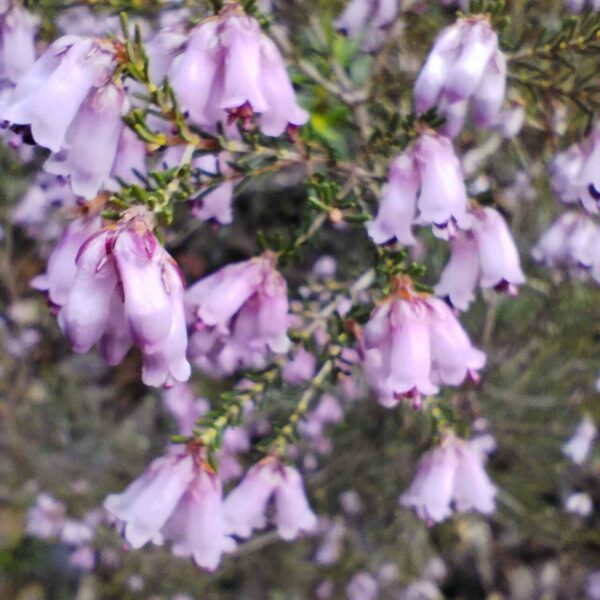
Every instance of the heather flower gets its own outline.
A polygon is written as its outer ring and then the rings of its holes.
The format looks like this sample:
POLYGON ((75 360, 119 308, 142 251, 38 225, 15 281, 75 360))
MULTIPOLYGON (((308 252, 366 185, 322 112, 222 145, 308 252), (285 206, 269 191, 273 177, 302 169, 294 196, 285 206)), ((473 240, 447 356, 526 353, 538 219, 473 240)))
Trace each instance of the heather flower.
POLYGON ((97 214, 91 214, 74 220, 67 226, 48 260, 46 274, 35 277, 32 281, 32 286, 36 289, 47 292, 49 302, 58 307, 63 306, 66 302, 77 272, 76 258, 82 245, 94 234, 102 228, 102 218, 97 214))
POLYGON ((221 483, 213 472, 198 457, 195 449, 182 452, 173 452, 154 461, 142 476, 129 485, 124 492, 107 496, 104 507, 116 520, 127 542, 134 548, 140 548, 150 541, 159 545, 166 541, 172 542, 173 554, 180 556, 192 556, 197 565, 212 571, 218 566, 222 553, 234 549, 235 543, 225 535, 221 498, 222 494, 221 483))
POLYGON ((66 508, 64 504, 58 501, 49 494, 43 493, 38 495, 35 504, 28 510, 26 518, 25 531, 30 535, 43 539, 53 538, 59 535, 65 523, 66 513, 66 508))
POLYGON ((174 62, 170 72, 170 79, 183 108, 188 111, 193 122, 209 130, 214 130, 218 121, 225 123, 240 119, 245 126, 253 114, 258 112, 261 130, 265 135, 278 136, 289 126, 300 126, 308 120, 308 113, 298 106, 293 88, 286 71, 284 62, 275 44, 262 33, 258 21, 235 8, 223 11, 216 19, 204 21, 191 31, 185 52, 174 62))
POLYGON ((56 177, 44 173, 40 173, 11 211, 11 221, 24 229, 29 237, 38 240, 57 240, 61 235, 64 228, 63 224, 57 213, 59 208, 72 208, 77 206, 78 201, 68 184, 56 177))
POLYGON ((203 398, 197 398, 187 382, 176 382, 172 387, 168 388, 163 391, 163 403, 165 408, 178 424, 178 434, 190 436, 192 434, 196 421, 209 411, 210 407, 208 401, 203 398))
POLYGON ((91 92, 107 83, 115 66, 115 51, 112 43, 72 36, 64 36, 53 43, 46 51, 21 78, 13 91, 8 105, 3 107, 0 113, 1 118, 17 126, 30 126, 32 139, 39 145, 48 148, 55 153, 70 146, 68 132, 78 113, 82 104, 91 92))
POLYGON ((486 514, 494 512, 496 489, 485 472, 480 453, 471 449, 468 443, 451 433, 447 433, 439 447, 424 455, 419 464, 416 476, 408 491, 401 496, 400 501, 403 506, 413 507, 419 517, 429 522, 440 522, 448 518, 454 510, 458 512, 473 510, 486 514))
POLYGON ((275 269, 273 254, 267 253, 260 257, 227 266, 191 286, 186 293, 186 309, 189 323, 195 327, 190 339, 190 354, 200 368, 217 374, 230 373, 242 366, 259 368, 264 365, 269 352, 283 354, 288 351, 290 343, 287 335, 288 311, 287 287, 284 279, 275 269))
POLYGON ((293 358, 286 363, 282 371, 282 376, 283 380, 292 385, 299 385, 306 381, 310 380, 313 376, 315 372, 316 362, 316 358, 313 353, 309 352, 301 346, 293 358))
POLYGON ((420 179, 418 171, 410 155, 405 153, 396 157, 390 165, 388 183, 384 189, 381 198, 376 219, 367 224, 367 231, 374 243, 379 244, 385 243, 395 238, 400 244, 411 245, 415 241, 412 232, 412 227, 416 210, 417 195, 420 184, 420 179))
POLYGON ((477 380, 477 371, 485 364, 485 355, 471 346, 469 339, 452 312, 437 299, 413 292, 408 284, 400 282, 396 292, 376 308, 363 330, 358 349, 367 381, 376 392, 380 403, 387 407, 394 406, 403 398, 410 398, 416 407, 420 406, 421 396, 437 394, 440 385, 460 385, 467 376, 477 380))
POLYGON ((451 257, 442 274, 439 282, 435 289, 437 295, 448 298, 451 304, 461 310, 466 310, 473 299, 477 283, 482 288, 493 288, 499 291, 507 290, 512 294, 516 294, 519 286, 525 282, 525 277, 521 269, 518 251, 509 229, 499 212, 489 207, 478 209, 472 211, 472 227, 471 231, 461 232, 451 243, 451 257))
POLYGON ((103 229, 88 239, 79 250, 76 261, 76 273, 64 304, 59 307, 58 323, 78 353, 85 353, 98 342, 104 359, 111 365, 119 364, 132 344, 137 343, 142 349, 144 356, 142 379, 148 385, 170 384, 172 380, 185 381, 190 377, 190 366, 186 359, 187 333, 183 304, 183 284, 177 266, 152 233, 149 215, 142 210, 132 210, 125 214, 118 227, 103 229))
POLYGON ((434 226, 434 232, 441 237, 454 237, 456 226, 463 229, 470 227, 471 219, 467 212, 468 205, 467 194, 459 161, 455 154, 450 139, 425 130, 409 149, 394 159, 390 167, 388 184, 384 190, 376 219, 367 224, 368 233, 375 243, 382 244, 394 239, 403 244, 409 245, 415 242, 411 229, 412 224, 430 224, 434 226))
POLYGON ((589 417, 585 416, 578 425, 573 435, 568 442, 564 444, 562 449, 564 454, 572 460, 575 464, 580 465, 585 462, 591 450, 593 442, 597 436, 597 429, 594 423, 589 417))
POLYGON ((274 523, 281 538, 288 541, 295 539, 302 532, 312 532, 316 527, 318 520, 308 505, 301 476, 295 469, 283 464, 277 459, 269 457, 252 467, 238 486, 226 498, 224 505, 228 533, 244 538, 249 537, 254 529, 263 529, 267 523, 267 506, 270 500, 274 499, 275 507, 274 523))
POLYGON ((386 30, 396 17, 400 0, 350 0, 344 11, 335 24, 337 29, 351 38, 360 40, 362 50, 368 52, 375 51, 384 42, 386 30))
POLYGON ((532 251, 533 257, 539 262, 543 263, 552 268, 563 265, 569 266, 590 267, 594 261, 594 250, 596 237, 598 233, 598 228, 588 215, 573 211, 568 211, 560 216, 543 234, 532 251))
POLYGON ((497 34, 493 31, 487 18, 467 17, 444 29, 439 35, 415 83, 415 105, 418 112, 425 112, 436 106, 443 116, 450 116, 454 125, 447 133, 457 134, 461 127, 467 108, 466 102, 470 103, 475 124, 480 127, 490 127, 497 122, 506 91, 506 61, 499 49, 497 34), (461 105, 457 113, 454 106, 461 105))
POLYGON ((378 598, 379 590, 379 585, 374 577, 370 574, 366 572, 357 572, 351 579, 346 589, 346 592, 348 600, 375 600, 378 598))
POLYGON ((69 178, 74 193, 88 199, 95 197, 102 186, 106 184, 110 178, 124 128, 122 117, 129 105, 123 89, 113 84, 108 84, 92 92, 83 102, 67 132, 65 142, 66 148, 59 153, 51 155, 44 165, 44 169, 49 173, 69 178))
POLYGON ((557 155, 550 165, 551 179, 552 185, 555 192, 563 202, 568 203, 580 202, 589 213, 595 214, 599 211, 600 189, 600 180, 598 176, 598 169, 600 165, 600 126, 596 125, 591 133, 583 142, 573 145, 557 155))
POLYGON ((4 79, 13 84, 17 84, 21 76, 35 63, 35 48, 34 39, 39 20, 17 3, 9 2, 5 4, 7 8, 0 17, 0 79, 4 79))

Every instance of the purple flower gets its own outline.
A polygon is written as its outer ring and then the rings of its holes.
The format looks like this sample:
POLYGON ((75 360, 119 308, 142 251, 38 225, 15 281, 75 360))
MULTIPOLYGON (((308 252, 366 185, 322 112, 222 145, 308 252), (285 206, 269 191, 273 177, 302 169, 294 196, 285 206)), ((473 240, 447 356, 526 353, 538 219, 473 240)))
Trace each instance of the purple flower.
POLYGON ((150 541, 160 545, 165 541, 171 541, 173 553, 179 556, 192 556, 197 565, 212 571, 218 566, 223 552, 234 550, 235 543, 225 535, 221 483, 213 472, 192 451, 173 452, 153 462, 143 475, 132 483, 120 494, 109 495, 103 505, 116 521, 128 543, 134 548, 140 548, 150 541))
POLYGON ((74 193, 85 198, 90 199, 96 196, 101 187, 108 183, 112 172, 124 127, 122 116, 127 109, 128 103, 124 89, 111 83, 96 89, 85 99, 67 132, 65 142, 65 148, 57 154, 52 154, 43 167, 47 172, 69 178, 74 193))
POLYGON ((0 16, 0 79, 5 79, 15 85, 24 73, 35 63, 35 50, 34 39, 39 20, 30 13, 16 3, 9 2, 7 11, 0 16))
POLYGON ((394 239, 402 244, 411 245, 415 241, 411 229, 413 224, 430 224, 434 226, 434 232, 440 237, 453 237, 456 226, 464 229, 470 227, 471 219, 467 212, 468 205, 467 194, 460 164, 449 139, 429 131, 424 131, 407 151, 395 158, 390 167, 388 184, 384 189, 376 219, 367 224, 368 233, 375 243, 382 244, 394 239), (415 216, 417 208, 419 215, 415 216))
POLYGON ((301 476, 294 468, 284 465, 277 459, 270 457, 252 467, 238 486, 225 499, 224 507, 228 533, 244 538, 250 537, 253 530, 265 528, 267 521, 267 504, 274 497, 275 507, 274 522, 280 537, 289 541, 295 539, 302 532, 311 532, 316 528, 317 518, 308 505, 301 476))
POLYGON ((65 304, 74 282, 77 270, 76 259, 81 247, 92 235, 101 230, 102 226, 101 216, 94 214, 76 219, 67 226, 49 258, 46 273, 36 277, 32 281, 32 286, 36 289, 47 292, 50 303, 59 307, 65 304))
POLYGON ((172 387, 168 388, 163 391, 163 399, 164 407, 176 421, 178 426, 178 432, 182 435, 191 435, 195 426, 196 421, 209 411, 210 407, 208 401, 203 398, 197 398, 188 383, 184 382, 176 382, 172 387))
POLYGON ((142 376, 144 383, 155 386, 186 380, 190 377, 190 366, 186 359, 187 333, 183 303, 183 283, 177 266, 152 233, 151 217, 144 209, 132 209, 126 213, 117 227, 104 229, 88 239, 78 252, 75 277, 58 315, 58 323, 78 353, 86 352, 98 342, 105 361, 112 365, 118 364, 135 341, 145 354, 142 376))
POLYGON ((367 224, 367 232, 375 244, 383 244, 395 238, 400 244, 411 245, 415 241, 412 232, 412 226, 415 216, 418 190, 420 186, 420 175, 409 153, 403 153, 395 158, 390 165, 388 183, 383 192, 376 219, 367 224))
POLYGON ((192 120, 200 126, 213 131, 218 121, 225 123, 240 119, 245 126, 254 113, 260 113, 260 128, 265 135, 278 136, 289 126, 300 126, 308 120, 308 113, 298 106, 293 88, 286 71, 284 62, 275 44, 262 33, 258 21, 234 8, 222 12, 217 19, 205 21, 192 30, 185 51, 172 65, 170 79, 183 108, 188 111, 192 120))
POLYGON ((335 24, 336 28, 353 39, 359 39, 361 43, 361 50, 368 52, 375 51, 385 41, 385 31, 394 20, 398 12, 399 0, 350 0, 344 11, 335 24))
POLYGON ((446 131, 447 135, 456 135, 462 127, 469 102, 471 103, 474 123, 480 127, 489 127, 496 124, 505 95, 506 87, 506 61, 498 47, 498 37, 491 27, 488 19, 484 17, 467 17, 448 27, 440 33, 415 83, 415 106, 418 112, 425 112, 436 106, 441 115, 450 118, 450 125, 446 131))
POLYGON ((574 211, 568 211, 560 216, 543 234, 532 251, 532 255, 536 261, 543 263, 552 268, 563 265, 570 266, 589 267, 593 262, 593 248, 598 232, 598 228, 588 215, 574 211))
POLYGON ((492 513, 495 508, 496 489, 489 479, 483 467, 483 458, 480 453, 470 448, 468 443, 459 439, 452 433, 447 433, 439 447, 424 455, 419 464, 416 476, 408 491, 401 496, 400 501, 403 506, 412 507, 419 517, 429 522, 440 522, 448 518, 454 509, 459 512, 473 510, 486 514, 492 513))
POLYGON ((375 600, 378 598, 379 590, 379 585, 374 577, 365 571, 354 574, 346 588, 346 592, 348 600, 375 600))
POLYGON ((297 351, 293 359, 289 360, 285 365, 282 371, 282 378, 288 383, 292 385, 299 385, 306 381, 310 380, 313 376, 315 372, 316 362, 316 357, 301 346, 297 351))
POLYGON ((260 257, 227 266, 191 286, 186 293, 186 309, 189 323, 195 327, 190 339, 190 354, 201 369, 219 374, 231 373, 241 366, 256 368, 264 365, 269 352, 283 354, 288 351, 290 342, 287 336, 288 311, 287 287, 284 279, 275 269, 273 254, 267 253, 260 257))
POLYGON ((48 148, 55 153, 69 147, 68 132, 83 102, 91 91, 106 84, 114 68, 115 52, 113 43, 73 36, 65 36, 56 40, 22 77, 13 92, 7 106, 3 107, 0 117, 14 125, 29 126, 33 138, 38 145, 48 148))
POLYGON ((29 535, 43 539, 47 539, 57 537, 61 531, 65 523, 66 511, 65 505, 46 493, 42 493, 37 496, 35 504, 27 511, 25 530, 29 535))
POLYGON ((489 207, 472 210, 472 231, 460 232, 456 239, 451 241, 451 257, 441 276, 440 280, 435 289, 437 296, 447 297, 453 306, 461 310, 466 310, 474 297, 474 291, 478 283, 483 288, 494 288, 499 291, 507 290, 512 294, 516 294, 519 286, 525 282, 525 277, 521 269, 518 251, 509 229, 499 212, 489 207))
POLYGON ((421 395, 433 395, 439 391, 438 385, 460 385, 468 375, 476 380, 478 370, 485 365, 485 355, 471 346, 468 338, 453 313, 438 299, 413 292, 408 284, 401 283, 395 294, 377 307, 363 330, 358 349, 367 381, 376 392, 380 403, 388 407, 396 405, 402 398, 411 398, 416 407, 420 406, 421 395))

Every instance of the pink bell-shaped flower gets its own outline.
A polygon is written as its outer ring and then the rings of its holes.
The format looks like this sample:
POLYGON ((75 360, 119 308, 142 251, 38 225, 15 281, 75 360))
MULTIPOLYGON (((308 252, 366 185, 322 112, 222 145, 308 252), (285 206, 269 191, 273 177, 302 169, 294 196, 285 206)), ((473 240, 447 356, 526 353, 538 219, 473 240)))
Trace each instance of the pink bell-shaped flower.
POLYGON ((440 522, 450 517, 453 511, 462 512, 472 510, 490 515, 495 509, 496 488, 491 482, 483 466, 483 455, 470 447, 469 443, 456 437, 453 433, 447 433, 439 447, 424 455, 419 464, 415 478, 408 491, 401 496, 400 501, 403 506, 412 507, 419 517, 431 523, 440 522))
POLYGON ((317 518, 308 505, 301 476, 295 469, 283 464, 277 459, 269 457, 251 468, 241 482, 227 497, 224 504, 228 532, 244 538, 249 537, 254 529, 263 529, 267 523, 267 506, 270 500, 274 498, 275 506, 274 522, 280 537, 288 541, 296 538, 302 532, 311 532, 316 528, 317 518))

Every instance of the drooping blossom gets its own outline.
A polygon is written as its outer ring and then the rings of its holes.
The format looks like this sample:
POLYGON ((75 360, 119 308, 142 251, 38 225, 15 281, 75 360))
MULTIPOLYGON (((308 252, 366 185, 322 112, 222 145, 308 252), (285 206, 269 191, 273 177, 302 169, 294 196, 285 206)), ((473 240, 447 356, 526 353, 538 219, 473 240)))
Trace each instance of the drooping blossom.
POLYGON ((436 107, 442 116, 449 117, 450 130, 446 133, 458 133, 462 127, 469 104, 474 123, 479 127, 490 127, 495 125, 499 116, 506 90, 506 60, 498 46, 498 36, 493 30, 487 17, 472 16, 458 20, 455 24, 446 28, 439 34, 427 59, 415 83, 414 93, 416 110, 421 113, 436 107))
POLYGON ((76 261, 80 249, 85 242, 102 228, 102 219, 99 214, 92 214, 73 220, 65 229, 57 244, 48 259, 46 273, 35 277, 32 281, 32 286, 36 289, 47 292, 49 303, 59 309, 65 304, 76 277, 77 269, 76 261))
POLYGON ((227 532, 248 539, 254 530, 263 529, 267 524, 267 509, 270 501, 274 500, 275 509, 273 518, 278 534, 282 539, 290 541, 296 538, 302 533, 312 532, 317 527, 317 518, 310 508, 306 496, 301 476, 294 468, 283 464, 277 458, 269 457, 250 468, 240 484, 229 493, 224 503, 225 518, 227 523, 227 532))
MULTIPOLYGON (((142 208, 126 211, 118 225, 99 230, 84 242, 77 253, 75 273, 69 289, 65 289, 74 272, 66 266, 50 264, 51 269, 42 280, 42 287, 47 288, 58 313, 58 323, 77 353, 85 353, 98 343, 103 357, 111 365, 119 364, 133 343, 138 344, 144 353, 142 380, 148 385, 157 386, 187 380, 190 375, 190 366, 186 359, 187 335, 183 303, 183 283, 175 262, 159 243, 152 231, 152 217, 142 208)), ((63 246, 57 250, 71 255, 75 244, 73 236, 69 236, 69 244, 66 251, 63 246)))
POLYGON ((414 292, 409 283, 400 280, 394 293, 374 310, 359 339, 358 350, 367 381, 376 393, 381 404, 388 407, 395 406, 403 398, 411 398, 414 406, 420 406, 421 397, 438 393, 440 385, 459 385, 468 377, 478 380, 477 372, 485 365, 485 354, 473 347, 467 335, 452 312, 443 301, 428 295, 414 292))
POLYGON ((598 174, 600 167, 600 125, 596 124, 588 137, 582 141, 571 146, 556 156, 550 165, 551 182, 554 190, 560 200, 566 203, 580 202, 588 212, 594 214, 599 211, 600 193, 600 178, 598 174))
POLYGON ((107 83, 115 66, 115 49, 113 43, 73 36, 64 36, 55 41, 22 77, 12 93, 9 103, 0 110, 3 119, 15 126, 26 126, 30 128, 32 138, 38 145, 48 148, 55 153, 69 146, 67 134, 82 104, 89 94, 107 83))
POLYGON ((59 209, 68 209, 75 208, 78 204, 78 200, 67 183, 54 176, 43 173, 39 174, 13 208, 11 212, 11 221, 24 229, 28 236, 38 241, 55 240, 61 236, 64 228, 59 209))
POLYGON ((472 211, 472 227, 470 231, 460 232, 455 239, 451 240, 451 256, 435 289, 437 295, 448 298, 452 306, 465 311, 474 298, 477 285, 484 289, 492 288, 501 291, 505 290, 514 295, 525 280, 520 264, 520 260, 517 248, 506 222, 499 212, 489 207, 477 208, 472 211))
POLYGON ((330 566, 336 563, 341 557, 343 549, 343 542, 347 533, 347 529, 343 517, 339 516, 332 521, 327 520, 325 523, 326 529, 321 542, 318 548, 314 559, 317 564, 323 566, 330 566))
POLYGON ((227 266, 213 274, 200 280, 186 291, 185 301, 189 324, 194 328, 190 338, 190 355, 199 367, 210 373, 223 374, 230 373, 241 367, 262 368, 270 352, 282 355, 288 351, 290 343, 287 336, 288 310, 287 285, 280 273, 276 271, 274 256, 267 252, 260 257, 227 266))
POLYGON ((360 46, 363 51, 370 52, 377 50, 385 40, 386 31, 396 17, 399 5, 399 0, 350 0, 343 12, 335 24, 337 29, 352 39, 360 40, 360 46))
POLYGON ((545 231, 532 251, 532 255, 535 260, 552 268, 563 266, 583 268, 589 268, 594 262, 594 250, 598 229, 593 220, 585 213, 574 211, 564 213, 545 231))
POLYGON ((178 556, 191 556, 197 565, 212 571, 218 566, 223 553, 233 550, 235 542, 225 534, 221 482, 208 465, 201 460, 195 448, 183 451, 174 451, 154 461, 142 476, 129 485, 123 493, 109 495, 104 502, 105 508, 116 521, 126 540, 134 548, 140 548, 150 541, 159 545, 166 541, 171 542, 173 553, 178 556))
POLYGON ((469 228, 471 219, 468 213, 468 199, 460 164, 449 139, 429 131, 424 131, 408 150, 395 158, 390 167, 388 183, 384 190, 376 219, 367 224, 368 233, 375 243, 382 244, 394 239, 402 244, 409 245, 415 243, 411 228, 414 223, 422 225, 429 224, 434 226, 434 232, 444 238, 453 237, 457 226, 462 229, 469 228))
POLYGON ((456 437, 453 433, 447 433, 438 447, 424 455, 419 463, 416 475, 408 491, 401 496, 400 503, 404 506, 413 508, 419 517, 431 523, 440 522, 448 518, 454 510, 458 512, 473 510, 490 515, 495 509, 496 488, 490 480, 484 468, 482 454, 470 448, 469 443, 456 437))
POLYGON ((578 425, 573 435, 568 442, 563 445, 562 449, 564 454, 572 460, 575 464, 580 465, 585 462, 591 450, 593 443, 597 436, 597 429, 593 421, 586 415, 578 425))
POLYGON ((281 55, 273 41, 263 34, 257 20, 244 14, 238 5, 225 6, 217 18, 203 21, 191 31, 184 53, 173 62, 169 77, 183 109, 187 111, 195 124, 210 131, 214 130, 218 122, 225 123, 240 120, 246 126, 253 114, 258 114, 261 131, 266 135, 279 137, 289 126, 296 127, 302 125, 308 120, 308 113, 297 104, 294 90, 281 55))
POLYGON ((299 385, 306 381, 310 380, 313 376, 315 372, 316 362, 316 358, 314 354, 308 351, 304 347, 300 347, 297 351, 293 358, 286 363, 282 370, 282 376, 283 380, 292 385, 299 385))
POLYGON ((25 9, 18 3, 10 0, 2 3, 0 19, 0 80, 4 80, 12 84, 16 84, 24 73, 35 63, 35 48, 34 39, 39 20, 25 9))
POLYGON ((88 199, 93 198, 103 186, 109 183, 125 127, 122 118, 129 105, 125 92, 121 85, 110 81, 116 62, 116 50, 113 42, 72 36, 64 36, 52 44, 48 49, 22 77, 5 105, 0 110, 0 116, 18 130, 29 129, 33 142, 53 152, 43 167, 47 172, 68 178, 74 193, 88 199))
POLYGON ((348 600, 375 600, 378 598, 379 590, 379 585, 376 579, 370 574, 367 572, 363 571, 354 574, 346 588, 346 592, 348 600))
POLYGON ((35 504, 28 510, 26 518, 25 530, 27 534, 43 539, 48 539, 57 537, 63 528, 66 518, 66 508, 64 504, 47 493, 42 493, 37 496, 35 504))

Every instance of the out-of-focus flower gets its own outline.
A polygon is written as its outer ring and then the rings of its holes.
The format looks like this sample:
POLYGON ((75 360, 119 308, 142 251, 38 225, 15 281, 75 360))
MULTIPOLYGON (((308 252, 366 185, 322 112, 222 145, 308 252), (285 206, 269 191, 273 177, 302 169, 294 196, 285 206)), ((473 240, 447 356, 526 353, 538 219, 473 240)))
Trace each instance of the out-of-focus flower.
POLYGON ((385 40, 387 28, 392 24, 398 12, 400 0, 350 0, 343 12, 334 25, 338 30, 351 38, 360 40, 360 46, 363 51, 370 52, 377 50, 385 40))
POLYGON ((246 126, 253 114, 258 113, 261 131, 266 135, 279 137, 289 126, 296 127, 302 125, 308 120, 308 113, 297 104, 294 90, 286 70, 285 64, 276 45, 262 33, 258 21, 240 11, 236 5, 232 5, 231 9, 222 11, 216 19, 206 20, 191 31, 185 51, 173 64, 169 76, 183 108, 189 112, 190 117, 194 123, 208 130, 214 130, 218 122, 225 123, 240 120, 246 126))
POLYGON ((292 385, 299 385, 306 381, 310 380, 314 375, 316 364, 316 358, 313 353, 309 352, 301 346, 297 351, 293 358, 286 363, 282 371, 282 376, 285 381, 292 385))
POLYGON ((275 458, 269 457, 251 468, 238 486, 226 498, 224 504, 228 533, 244 538, 249 538, 253 530, 265 528, 267 521, 267 504, 274 497, 275 509, 274 521, 280 538, 290 541, 298 537, 301 533, 313 531, 317 525, 317 518, 310 508, 306 496, 301 476, 294 468, 283 464, 275 458))
POLYGON ((66 517, 66 508, 64 504, 58 501, 50 495, 45 493, 40 493, 36 499, 35 505, 30 508, 26 517, 26 524, 25 529, 28 534, 43 539, 47 539, 57 537, 60 533, 65 523, 66 517))
POLYGON ((2 12, 0 16, 0 78, 16 85, 20 78, 35 62, 35 47, 34 42, 35 32, 40 20, 27 11, 17 2, 9 1, 3 3, 1 8, 2 12))
POLYGON ((563 453, 572 460, 575 464, 580 465, 585 462, 591 450, 593 442, 597 436, 597 429, 593 421, 586 415, 578 425, 572 437, 562 447, 563 453))
POLYGON ((506 290, 513 295, 517 292, 518 286, 525 282, 525 277, 521 269, 518 251, 509 229, 500 213, 490 207, 472 210, 473 219, 471 231, 461 232, 451 243, 451 256, 435 289, 437 295, 448 298, 452 306, 465 311, 475 296, 474 291, 478 283, 483 288, 493 288, 499 291, 506 290))
POLYGON ((446 133, 456 135, 462 128, 467 111, 467 101, 471 106, 473 120, 478 127, 491 127, 497 123, 506 91, 506 61, 498 46, 498 36, 492 29, 488 18, 475 16, 460 19, 454 24, 444 29, 439 35, 415 83, 414 91, 416 111, 425 112, 436 106, 442 115, 449 118, 446 133))
POLYGON ((346 527, 342 518, 336 518, 332 524, 328 528, 323 536, 322 541, 317 550, 315 557, 315 562, 320 565, 325 566, 330 566, 336 563, 341 557, 343 541, 346 534, 346 527))
POLYGON ((287 336, 288 316, 287 286, 285 280, 275 269, 274 256, 270 253, 266 253, 260 257, 227 266, 194 284, 187 290, 185 299, 188 322, 195 328, 190 338, 190 355, 197 365, 209 373, 228 374, 242 366, 256 368, 263 366, 269 353, 283 354, 288 351, 290 343, 287 336))
POLYGON ((420 406, 421 396, 437 394, 440 385, 459 385, 468 376, 477 380, 477 371, 485 365, 485 354, 473 347, 457 319, 444 302, 436 298, 414 292, 408 283, 400 282, 394 295, 376 308, 362 333, 362 338, 359 342, 359 351, 368 383, 377 393, 379 402, 385 406, 394 406, 403 398, 410 398, 415 406, 420 406))
POLYGON ((597 231, 595 223, 585 214, 574 211, 568 211, 560 216, 544 233, 532 251, 532 255, 537 261, 545 264, 549 267, 570 266, 590 267, 591 261, 590 244, 597 231))
POLYGON ((168 541, 172 542, 172 552, 178 556, 192 556, 197 565, 212 571, 218 566, 223 552, 231 551, 235 546, 234 541, 225 535, 221 483, 215 474, 195 454, 195 449, 188 452, 174 452, 153 462, 142 476, 136 480, 122 493, 108 496, 103 505, 116 520, 125 538, 133 548, 139 548, 151 541, 158 544, 168 541))
POLYGON ((486 514, 492 513, 495 509, 496 490, 484 469, 482 454, 471 449, 468 443, 447 432, 440 446, 424 455, 419 464, 416 476, 408 491, 401 496, 400 501, 403 506, 412 507, 419 517, 429 522, 439 522, 448 518, 454 509, 459 512, 473 510, 486 514))
POLYGON ((321 255, 315 262, 312 269, 312 273, 314 276, 325 280, 334 278, 337 270, 337 261, 332 255, 321 255))
POLYGON ((375 243, 380 244, 385 243, 395 238, 402 244, 409 245, 415 242, 410 226, 414 223, 434 225, 434 230, 441 238, 454 237, 456 226, 462 229, 470 228, 471 218, 467 211, 467 194, 459 161, 455 154, 450 140, 432 132, 423 132, 408 150, 394 159, 390 167, 388 184, 383 193, 376 219, 367 224, 368 233, 375 243))
POLYGON ((591 497, 586 492, 578 492, 570 495, 565 502, 565 511, 576 514, 582 517, 587 517, 593 512, 593 505, 591 497))
POLYGON ((190 386, 187 382, 176 382, 172 387, 168 388, 163 391, 163 401, 166 409, 176 421, 178 425, 178 432, 182 435, 191 435, 193 431, 196 421, 206 413, 210 408, 208 401, 203 398, 196 398, 190 386))
POLYGON ((376 579, 370 574, 366 572, 357 572, 351 579, 346 589, 346 593, 348 600, 376 600, 379 592, 379 586, 376 579))
POLYGON ((556 155, 550 166, 551 182, 554 190, 560 200, 566 203, 580 202, 588 212, 594 214, 599 211, 600 191, 600 177, 598 173, 600 166, 600 125, 596 124, 590 135, 584 140, 571 146, 564 151, 556 155))

